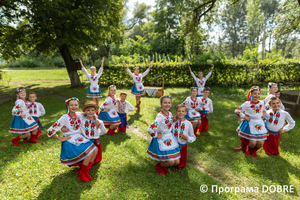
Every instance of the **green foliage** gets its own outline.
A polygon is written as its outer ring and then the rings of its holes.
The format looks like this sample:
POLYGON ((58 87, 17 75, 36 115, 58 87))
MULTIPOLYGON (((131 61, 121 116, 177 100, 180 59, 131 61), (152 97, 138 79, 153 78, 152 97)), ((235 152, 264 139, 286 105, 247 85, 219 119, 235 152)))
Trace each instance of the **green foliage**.
POLYGON ((258 57, 259 53, 258 52, 258 48, 259 44, 256 44, 254 48, 253 49, 251 44, 250 43, 250 48, 248 47, 247 46, 243 53, 243 60, 246 60, 244 61, 248 60, 254 63, 258 62, 258 57))

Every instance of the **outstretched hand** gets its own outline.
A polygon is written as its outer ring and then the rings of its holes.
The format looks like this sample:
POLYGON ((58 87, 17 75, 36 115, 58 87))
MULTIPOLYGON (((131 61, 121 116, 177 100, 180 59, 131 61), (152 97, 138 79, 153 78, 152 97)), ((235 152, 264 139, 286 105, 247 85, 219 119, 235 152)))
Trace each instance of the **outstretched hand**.
POLYGON ((127 69, 128 69, 128 67, 125 61, 123 61, 123 62, 127 69))
POLYGON ((103 67, 104 61, 104 56, 102 59, 102 63, 101 67, 103 67))
POLYGON ((214 64, 211 68, 212 71, 214 68, 214 64))
POLYGON ((152 61, 151 61, 149 66, 149 70, 151 67, 152 61))
POLYGON ((85 68, 84 67, 80 58, 79 59, 79 63, 80 61, 81 68, 85 68))
POLYGON ((190 72, 192 72, 191 67, 190 69, 190 65, 188 65, 190 72))

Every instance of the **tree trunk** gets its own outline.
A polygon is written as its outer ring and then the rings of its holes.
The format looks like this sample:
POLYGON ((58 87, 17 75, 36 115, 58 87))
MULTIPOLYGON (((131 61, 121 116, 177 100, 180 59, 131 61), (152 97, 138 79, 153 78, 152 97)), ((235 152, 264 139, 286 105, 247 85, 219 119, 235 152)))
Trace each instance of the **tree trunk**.
POLYGON ((262 51, 262 60, 264 60, 265 55, 264 51, 265 53, 265 47, 266 33, 266 27, 267 15, 267 11, 265 10, 264 16, 265 14, 264 18, 265 16, 264 25, 264 31, 263 36, 262 51))
POLYGON ((71 83, 71 87, 80 87, 81 85, 80 79, 77 72, 77 65, 76 67, 75 62, 72 57, 67 45, 65 44, 59 47, 60 52, 63 58, 66 65, 66 66, 69 76, 71 83))

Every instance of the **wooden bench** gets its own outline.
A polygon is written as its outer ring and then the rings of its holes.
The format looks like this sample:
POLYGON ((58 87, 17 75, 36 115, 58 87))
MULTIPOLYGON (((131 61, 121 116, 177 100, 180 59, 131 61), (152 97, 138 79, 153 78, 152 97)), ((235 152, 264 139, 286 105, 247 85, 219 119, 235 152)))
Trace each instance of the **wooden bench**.
MULTIPOLYGON (((148 93, 150 90, 150 94, 152 89, 154 93, 157 89, 157 91, 155 95, 156 97, 160 97, 164 95, 164 77, 162 77, 162 87, 158 87, 144 86, 145 90, 146 91, 148 90, 148 93)), ((146 96, 147 94, 150 96, 155 96, 153 95, 154 94, 150 95, 146 92, 145 93, 145 94, 141 96, 146 96)))

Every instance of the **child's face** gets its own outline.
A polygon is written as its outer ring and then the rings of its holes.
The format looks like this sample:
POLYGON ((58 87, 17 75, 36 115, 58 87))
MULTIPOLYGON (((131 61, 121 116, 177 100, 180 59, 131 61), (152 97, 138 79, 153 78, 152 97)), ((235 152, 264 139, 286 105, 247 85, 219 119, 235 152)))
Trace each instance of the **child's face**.
POLYGON ((112 96, 116 94, 116 88, 114 87, 110 87, 109 92, 111 96, 112 96))
POLYGON ((281 94, 279 93, 281 92, 277 92, 276 94, 275 92, 275 97, 279 98, 281 94))
POLYGON ((277 93, 278 87, 275 83, 275 85, 272 85, 270 89, 270 93, 275 94, 276 91, 277 93))
POLYGON ((96 109, 93 107, 87 107, 85 110, 85 114, 86 114, 88 118, 93 118, 96 112, 96 109))
POLYGON ((135 74, 139 74, 139 68, 135 68, 134 70, 135 74))
POLYGON ((260 98, 260 91, 254 91, 251 93, 252 101, 257 102, 260 98))
POLYGON ((166 112, 167 111, 171 108, 171 99, 167 97, 166 97, 164 98, 163 99, 161 105, 161 109, 166 112))
POLYGON ((68 105, 68 107, 69 111, 74 113, 79 109, 79 105, 78 101, 74 100, 71 100, 68 105))
POLYGON ((33 101, 34 103, 37 98, 35 94, 30 94, 28 98, 29 98, 29 101, 33 103, 33 101))
POLYGON ((96 73, 96 69, 95 68, 91 68, 91 70, 90 68, 91 74, 95 74, 96 73))
POLYGON ((126 100, 127 95, 123 95, 125 94, 121 95, 120 94, 120 98, 122 102, 126 100))
POLYGON ((180 107, 182 108, 179 108, 176 110, 176 114, 180 120, 183 120, 184 119, 186 114, 187 114, 186 108, 184 107, 180 107))
POLYGON ((19 98, 24 99, 26 98, 26 92, 19 92, 17 95, 19 98))
POLYGON ((274 100, 270 102, 270 105, 274 111, 276 111, 280 109, 281 102, 278 100, 274 100))
POLYGON ((198 77, 201 79, 203 77, 203 73, 202 72, 198 72, 198 77))
POLYGON ((209 96, 210 92, 211 91, 207 90, 203 92, 203 97, 206 98, 209 96))
POLYGON ((198 92, 196 88, 195 88, 191 90, 191 95, 192 97, 196 97, 197 96, 197 92, 198 92))

